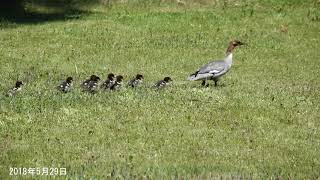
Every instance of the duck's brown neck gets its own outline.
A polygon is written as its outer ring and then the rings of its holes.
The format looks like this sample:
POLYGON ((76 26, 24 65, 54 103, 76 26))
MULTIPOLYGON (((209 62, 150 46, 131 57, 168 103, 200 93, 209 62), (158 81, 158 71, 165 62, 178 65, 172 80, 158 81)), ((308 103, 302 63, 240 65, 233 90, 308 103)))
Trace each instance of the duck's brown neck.
POLYGON ((226 53, 227 55, 231 53, 232 53, 233 49, 234 51, 235 46, 231 44, 230 44, 227 49, 226 53))

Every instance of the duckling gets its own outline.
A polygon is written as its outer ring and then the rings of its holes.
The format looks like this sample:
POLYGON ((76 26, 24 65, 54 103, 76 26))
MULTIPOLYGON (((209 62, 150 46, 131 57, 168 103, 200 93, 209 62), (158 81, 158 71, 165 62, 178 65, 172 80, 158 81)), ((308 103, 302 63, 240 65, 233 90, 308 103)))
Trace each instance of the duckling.
POLYGON ((99 77, 95 75, 91 75, 90 78, 90 79, 85 80, 81 85, 81 89, 82 87, 83 91, 91 92, 91 93, 95 92, 98 86, 98 82, 100 79, 99 77))
POLYGON ((139 74, 137 74, 136 77, 135 77, 128 82, 128 86, 130 86, 134 88, 134 87, 138 86, 139 83, 142 83, 144 78, 143 75, 139 74))
POLYGON ((15 86, 8 90, 7 94, 5 95, 10 97, 14 96, 22 90, 22 86, 24 85, 23 82, 18 80, 17 82, 16 80, 15 86))
POLYGON ((168 84, 169 86, 169 83, 173 80, 169 77, 165 77, 164 79, 157 82, 152 86, 159 89, 161 89, 167 86, 168 84))
POLYGON ((72 85, 73 79, 72 77, 68 77, 66 80, 66 81, 63 82, 58 86, 57 87, 58 90, 65 93, 69 92, 71 90, 73 83, 72 85))
POLYGON ((115 80, 115 75, 113 73, 109 73, 106 80, 101 84, 100 88, 103 89, 110 89, 113 84, 114 86, 115 80))
POLYGON ((123 80, 123 76, 122 75, 118 75, 117 77, 116 75, 116 80, 114 84, 109 88, 112 90, 116 90, 120 88, 121 88, 123 80))

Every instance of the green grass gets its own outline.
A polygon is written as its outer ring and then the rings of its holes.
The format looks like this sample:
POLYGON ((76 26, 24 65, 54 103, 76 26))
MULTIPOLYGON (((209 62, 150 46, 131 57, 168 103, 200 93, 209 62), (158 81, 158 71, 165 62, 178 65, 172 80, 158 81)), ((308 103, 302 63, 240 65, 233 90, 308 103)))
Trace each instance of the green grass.
POLYGON ((252 3, 236 5, 231 4, 225 8, 220 5, 181 7, 169 4, 143 7, 115 5, 110 9, 92 6, 90 14, 77 15, 73 18, 36 22, 1 22, 0 39, 0 66, 1 78, 0 91, 5 92, 18 78, 28 82, 23 92, 12 99, 0 94, 0 178, 9 179, 9 167, 65 167, 69 178, 157 178, 227 178, 238 177, 259 179, 271 178, 316 179, 320 177, 320 136, 319 132, 320 106, 320 70, 319 59, 320 19, 319 6, 314 3, 263 3, 252 3), (186 82, 186 76, 211 59, 223 58, 228 42, 232 39, 238 39, 248 44, 235 50, 233 68, 222 80, 219 87, 201 88, 199 82, 186 82), (109 72, 123 74, 127 80, 138 72, 145 75, 145 86, 134 90, 124 89, 118 92, 100 92, 94 95, 84 93, 79 90, 79 83, 94 72, 104 79, 109 72), (67 94, 56 93, 55 86, 68 76, 74 76, 75 90, 67 94), (155 91, 147 87, 152 83, 168 75, 174 79, 172 86, 162 91, 155 91))

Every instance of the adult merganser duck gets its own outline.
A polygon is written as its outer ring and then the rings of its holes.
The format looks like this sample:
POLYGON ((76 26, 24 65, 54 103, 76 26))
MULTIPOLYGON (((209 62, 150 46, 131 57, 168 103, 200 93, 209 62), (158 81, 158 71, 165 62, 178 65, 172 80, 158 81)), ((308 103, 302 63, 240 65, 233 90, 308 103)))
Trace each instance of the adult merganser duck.
POLYGON ((7 94, 6 95, 6 96, 10 96, 10 97, 15 95, 22 90, 22 86, 24 85, 23 82, 18 80, 17 82, 16 80, 15 86, 8 90, 7 94))
POLYGON ((105 89, 110 89, 111 87, 115 82, 115 75, 113 73, 109 73, 106 80, 101 84, 100 88, 105 89))
POLYGON ((195 72, 188 77, 187 80, 191 81, 195 81, 202 80, 202 85, 205 86, 206 84, 206 80, 212 80, 215 82, 215 86, 217 86, 217 82, 218 82, 220 77, 227 73, 230 69, 231 68, 233 55, 232 54, 233 50, 238 46, 243 45, 245 44, 241 42, 235 40, 230 42, 226 52, 226 57, 222 60, 212 61, 207 64, 204 65, 195 72))
POLYGON ((128 82, 128 86, 130 86, 134 88, 135 87, 140 83, 142 83, 143 79, 144 79, 143 75, 139 74, 138 73, 135 77, 128 82))
POLYGON ((116 80, 114 84, 110 87, 111 90, 115 90, 119 89, 122 85, 123 80, 123 76, 122 75, 118 75, 117 77, 116 75, 116 80))
POLYGON ((72 85, 73 79, 72 77, 68 77, 66 80, 66 81, 63 82, 58 86, 57 87, 58 90, 65 93, 69 92, 71 90, 73 83, 72 85))
POLYGON ((170 77, 165 77, 164 79, 156 82, 153 86, 154 87, 158 88, 159 89, 163 88, 169 84, 172 80, 170 77))
POLYGON ((93 92, 91 93, 95 92, 98 86, 98 82, 100 79, 99 77, 95 75, 91 75, 90 77, 91 78, 86 80, 81 84, 81 88, 84 90, 82 91, 93 92))

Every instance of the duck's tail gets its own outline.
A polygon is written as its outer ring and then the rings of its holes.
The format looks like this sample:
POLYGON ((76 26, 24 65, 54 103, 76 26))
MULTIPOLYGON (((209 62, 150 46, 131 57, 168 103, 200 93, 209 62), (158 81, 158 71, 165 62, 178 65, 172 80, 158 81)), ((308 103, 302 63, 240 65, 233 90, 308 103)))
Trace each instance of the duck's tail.
POLYGON ((194 73, 187 77, 187 80, 191 81, 195 81, 200 80, 207 79, 213 76, 213 75, 208 73, 204 74, 198 74, 197 72, 195 73, 194 73))
POLYGON ((191 81, 195 81, 197 77, 195 76, 197 75, 192 74, 186 78, 188 79, 186 80, 191 81))
POLYGON ((189 75, 187 78, 187 80, 191 81, 195 81, 197 78, 198 72, 200 71, 198 71, 194 72, 194 73, 189 75))

